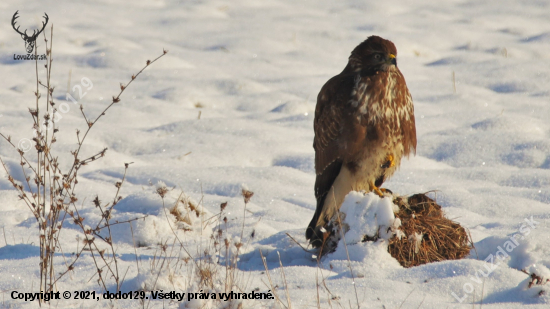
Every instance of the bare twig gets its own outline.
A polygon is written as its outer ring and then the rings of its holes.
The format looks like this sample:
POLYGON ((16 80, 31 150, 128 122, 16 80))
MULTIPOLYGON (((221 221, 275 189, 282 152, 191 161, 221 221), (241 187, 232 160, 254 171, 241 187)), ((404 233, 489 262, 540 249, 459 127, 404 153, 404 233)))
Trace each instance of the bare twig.
POLYGON ((284 269, 280 256, 279 252, 277 251, 279 262, 281 269, 283 279, 285 286, 285 291, 287 299, 288 307, 290 308, 292 307, 289 292, 288 285, 285 274, 284 269))
MULTIPOLYGON (((85 219, 80 215, 76 204, 78 200, 74 190, 78 182, 78 172, 81 167, 104 156, 106 148, 94 155, 82 160, 79 155, 86 137, 93 126, 113 104, 118 103, 123 92, 144 69, 167 53, 167 51, 152 61, 147 61, 145 66, 125 85, 121 85, 121 90, 110 105, 91 122, 81 108, 81 112, 88 126, 82 137, 77 130, 78 148, 72 152, 73 160, 67 173, 63 173, 59 167, 58 158, 52 154, 53 145, 56 141, 56 116, 57 110, 53 95, 54 89, 51 83, 53 59, 52 55, 53 29, 52 25, 49 40, 44 31, 44 39, 46 51, 46 82, 40 82, 38 75, 38 60, 35 61, 36 89, 35 94, 36 106, 29 109, 35 134, 33 138, 36 155, 36 161, 28 160, 26 153, 11 141, 11 137, 0 133, 0 137, 7 141, 9 145, 19 153, 21 170, 24 178, 21 183, 12 176, 12 172, 0 157, 0 163, 8 175, 8 180, 19 194, 19 198, 23 200, 38 222, 40 255, 40 290, 45 292, 52 291, 56 283, 74 268, 74 264, 82 255, 83 251, 89 251, 97 269, 98 281, 106 291, 107 287, 107 279, 114 278, 118 291, 127 273, 120 277, 117 254, 112 239, 111 225, 131 222, 140 218, 110 223, 110 213, 121 198, 120 190, 126 176, 127 164, 122 180, 116 183, 117 190, 112 203, 104 208, 98 203, 96 207, 102 215, 94 230, 83 223, 85 219), (59 237, 64 221, 69 218, 84 232, 84 244, 69 262, 62 253, 66 269, 60 272, 55 273, 53 259, 56 252, 63 251, 59 242, 59 237), (105 255, 105 249, 100 249, 95 242, 99 238, 111 248, 112 256, 105 255), (41 111, 40 100, 42 87, 46 89, 45 108, 41 111), (104 228, 107 232, 107 237, 99 234, 104 228), (101 274, 106 269, 110 275, 101 274)), ((38 59, 36 49, 34 58, 38 59)))
POLYGON ((267 276, 270 286, 272 292, 278 302, 286 308, 290 308, 288 306, 283 303, 279 297, 270 275, 266 260, 262 253, 261 249, 259 249, 260 255, 264 266, 265 272, 267 276))

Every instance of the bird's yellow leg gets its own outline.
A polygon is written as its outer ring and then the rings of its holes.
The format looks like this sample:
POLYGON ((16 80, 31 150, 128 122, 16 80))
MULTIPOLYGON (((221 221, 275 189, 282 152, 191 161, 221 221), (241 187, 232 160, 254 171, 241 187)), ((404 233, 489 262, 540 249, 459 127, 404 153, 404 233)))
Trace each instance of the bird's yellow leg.
POLYGON ((377 187, 375 186, 374 182, 370 181, 369 182, 369 190, 375 193, 381 197, 385 196, 384 195, 382 191, 377 187))
POLYGON ((392 167, 396 166, 395 165, 395 163, 394 156, 392 154, 388 154, 385 159, 386 165, 389 167, 387 168, 392 167))

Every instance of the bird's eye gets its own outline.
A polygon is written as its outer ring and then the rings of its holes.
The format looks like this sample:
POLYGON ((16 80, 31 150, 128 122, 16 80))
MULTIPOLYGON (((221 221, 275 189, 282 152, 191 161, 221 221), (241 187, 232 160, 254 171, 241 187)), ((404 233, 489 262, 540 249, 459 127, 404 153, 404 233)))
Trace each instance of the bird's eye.
POLYGON ((379 61, 383 58, 382 57, 380 54, 374 54, 374 60, 379 61))

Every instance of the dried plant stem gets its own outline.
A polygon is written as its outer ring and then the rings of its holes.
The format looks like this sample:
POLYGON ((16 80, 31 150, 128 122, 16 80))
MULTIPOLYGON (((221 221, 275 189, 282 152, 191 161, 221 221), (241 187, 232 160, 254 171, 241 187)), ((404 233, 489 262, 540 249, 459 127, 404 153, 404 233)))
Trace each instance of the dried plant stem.
MULTIPOLYGON (((188 251, 186 247, 185 247, 183 243, 180 239, 172 225, 172 224, 169 219, 166 210, 164 197, 162 194, 161 197, 163 205, 163 209, 169 226, 172 232, 175 237, 175 240, 177 240, 181 247, 185 251, 188 256, 188 257, 192 257, 192 256, 188 251)), ((195 263, 196 267, 199 268, 201 267, 196 263, 196 262, 193 258, 193 263, 195 263)), ((183 193, 179 195, 181 196, 180 197, 184 194, 183 193)))
POLYGON ((453 89, 453 93, 456 94, 457 92, 456 86, 455 73, 456 72, 452 71, 452 79, 453 89))
POLYGON ((138 274, 140 274, 140 270, 138 258, 138 254, 137 252, 135 240, 133 228, 131 223, 129 223, 130 228, 131 232, 133 245, 135 254, 136 264, 136 268, 138 272, 138 274))
POLYGON ((7 240, 5 232, 5 228, 3 225, 2 230, 3 228, 3 234, 6 246, 8 246, 7 240))
POLYGON ((278 302, 286 308, 288 308, 281 300, 278 295, 276 291, 276 289, 271 278, 265 257, 263 255, 261 249, 259 249, 260 255, 264 266, 265 272, 267 276, 269 283, 268 289, 270 287, 273 294, 278 302))
POLYGON ((111 212, 121 198, 120 189, 125 180, 127 169, 129 164, 125 164, 125 170, 121 181, 116 183, 117 190, 112 203, 102 206, 97 196, 94 203, 102 217, 93 229, 83 223, 85 219, 79 215, 75 190, 78 180, 78 172, 81 167, 104 156, 107 148, 84 160, 79 157, 84 141, 90 130, 112 105, 119 102, 123 92, 148 66, 166 54, 166 50, 158 57, 152 61, 147 60, 146 65, 125 85, 121 85, 121 90, 111 103, 93 121, 89 121, 81 105, 81 110, 88 127, 82 137, 77 133, 78 147, 72 152, 73 160, 67 173, 63 173, 59 167, 58 158, 52 153, 53 145, 56 141, 56 122, 55 117, 57 110, 53 94, 54 88, 51 83, 53 62, 53 26, 51 26, 49 39, 44 35, 46 54, 46 80, 43 84, 39 79, 37 49, 35 47, 35 74, 36 78, 35 107, 29 109, 35 133, 33 137, 36 161, 29 160, 30 154, 26 155, 24 151, 12 142, 10 137, 0 133, 0 137, 7 141, 9 145, 19 153, 21 170, 24 178, 21 182, 15 179, 2 158, 0 162, 8 175, 8 180, 18 193, 38 222, 40 255, 40 291, 47 292, 52 291, 56 283, 74 268, 75 263, 85 250, 89 251, 96 267, 100 285, 106 290, 109 284, 107 280, 113 278, 119 291, 126 273, 121 278, 115 247, 112 240, 111 225, 131 222, 139 218, 114 223, 110 222, 111 212), (77 252, 74 259, 68 259, 62 254, 66 269, 55 273, 53 260, 56 252, 64 252, 58 240, 65 221, 70 218, 84 233, 84 244, 77 252), (99 239, 107 244, 112 252, 111 256, 105 254, 106 249, 101 249, 94 240, 99 239), (46 89, 46 106, 41 111, 40 100, 42 98, 40 85, 46 89), (102 275, 103 270, 107 270, 109 275, 102 275), (107 236, 101 235, 103 230, 107 236))
POLYGON ((317 308, 321 308, 320 305, 320 300, 319 287, 318 274, 319 268, 317 268, 316 273, 316 292, 317 308))
POLYGON ((415 290, 417 288, 413 288, 408 294, 405 298, 401 303, 399 307, 397 308, 400 309, 401 309, 403 305, 410 296, 415 290))
MULTIPOLYGON (((91 129, 97 122, 112 106, 120 101, 120 97, 130 84, 150 65, 165 55, 166 55, 167 51, 163 49, 163 54, 154 59, 153 61, 147 60, 146 65, 136 74, 132 76, 130 81, 125 85, 121 85, 121 89, 117 96, 113 96, 112 102, 91 122, 87 121, 88 127, 85 132, 81 140, 79 138, 79 143, 78 147, 75 151, 75 159, 80 152, 82 146, 84 141, 88 134, 91 129)), ((77 165, 72 166, 68 173, 70 175, 73 170, 77 165)), ((81 110, 84 116, 82 104, 81 106, 81 110)))
POLYGON ((288 306, 290 308, 292 308, 290 297, 288 289, 288 285, 282 262, 280 256, 279 252, 277 251, 279 262, 281 269, 283 279, 285 286, 285 292, 287 300, 288 306))

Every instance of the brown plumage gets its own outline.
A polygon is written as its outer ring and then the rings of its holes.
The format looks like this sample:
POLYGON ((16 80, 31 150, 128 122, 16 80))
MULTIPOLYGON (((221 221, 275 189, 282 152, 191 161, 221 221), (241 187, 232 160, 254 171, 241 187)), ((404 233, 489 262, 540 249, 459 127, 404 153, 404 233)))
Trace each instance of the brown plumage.
POLYGON ((317 209, 306 231, 306 236, 314 247, 319 247, 323 238, 321 230, 339 209, 346 195, 353 190, 374 191, 381 195, 379 188, 395 171, 399 166, 403 155, 407 156, 416 150, 416 134, 414 112, 412 100, 404 79, 396 64, 397 52, 394 43, 376 36, 371 36, 352 51, 348 64, 340 74, 330 79, 322 88, 318 96, 314 122, 315 136, 313 146, 315 150, 315 167, 316 171, 315 194, 317 201, 317 209))

